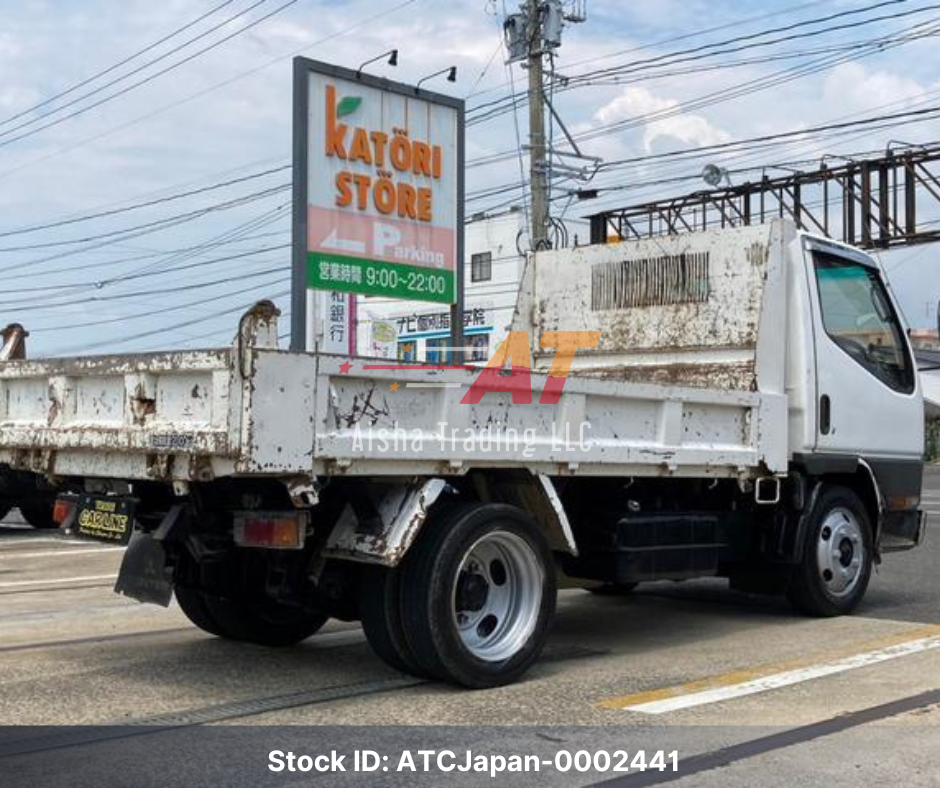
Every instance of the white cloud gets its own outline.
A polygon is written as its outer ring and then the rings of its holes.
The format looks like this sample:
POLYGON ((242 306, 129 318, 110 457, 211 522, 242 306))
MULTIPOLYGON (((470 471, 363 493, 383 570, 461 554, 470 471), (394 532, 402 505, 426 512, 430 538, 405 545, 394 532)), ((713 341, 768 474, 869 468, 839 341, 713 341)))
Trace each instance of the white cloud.
POLYGON ((705 146, 730 141, 731 135, 712 124, 701 115, 683 113, 679 100, 658 97, 649 90, 641 87, 626 87, 622 94, 595 113, 595 120, 602 126, 633 118, 640 118, 653 114, 667 116, 644 123, 643 144, 647 151, 651 150, 654 142, 661 137, 669 137, 691 146, 705 146))
POLYGON ((825 78, 822 95, 826 104, 865 110, 890 104, 899 104, 908 103, 922 94, 925 88, 913 79, 884 70, 870 71, 858 63, 845 63, 836 67, 825 78))

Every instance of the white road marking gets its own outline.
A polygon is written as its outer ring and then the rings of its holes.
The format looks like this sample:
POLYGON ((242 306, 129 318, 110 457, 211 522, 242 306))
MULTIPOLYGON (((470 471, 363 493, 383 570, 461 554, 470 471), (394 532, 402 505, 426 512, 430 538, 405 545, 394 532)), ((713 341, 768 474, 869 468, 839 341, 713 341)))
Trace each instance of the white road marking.
POLYGON ((773 674, 756 679, 663 699, 618 707, 627 710, 649 714, 661 714, 733 699, 784 687, 843 672, 869 666, 897 658, 940 648, 940 635, 919 639, 813 666, 773 674))
POLYGON ((124 551, 125 547, 104 547, 100 548, 91 548, 67 550, 55 550, 36 552, 28 552, 8 551, 5 553, 0 553, 0 562, 5 558, 41 558, 50 557, 71 556, 87 554, 97 554, 124 551))
POLYGON ((0 583, 0 589, 7 588, 30 586, 36 586, 85 582, 109 580, 114 580, 118 577, 115 573, 108 575, 87 576, 23 581, 12 581, 0 583))
POLYGON ((50 544, 81 545, 88 546, 90 541, 79 539, 69 539, 53 537, 42 537, 30 538, 17 536, 11 540, 0 543, 0 553, 15 553, 15 548, 22 544, 50 544))

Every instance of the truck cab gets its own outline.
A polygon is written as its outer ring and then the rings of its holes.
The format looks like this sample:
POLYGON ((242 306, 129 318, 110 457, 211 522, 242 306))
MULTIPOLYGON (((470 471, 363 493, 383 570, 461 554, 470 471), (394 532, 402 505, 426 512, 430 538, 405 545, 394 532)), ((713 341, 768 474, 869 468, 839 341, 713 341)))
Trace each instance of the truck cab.
POLYGON ((878 260, 854 248, 801 232, 793 242, 790 288, 793 319, 788 366, 788 397, 791 404, 791 444, 794 463, 818 475, 860 471, 870 474, 880 513, 879 547, 888 550, 918 541, 921 521, 917 513, 920 497, 924 444, 922 391, 910 342, 898 306, 878 260))

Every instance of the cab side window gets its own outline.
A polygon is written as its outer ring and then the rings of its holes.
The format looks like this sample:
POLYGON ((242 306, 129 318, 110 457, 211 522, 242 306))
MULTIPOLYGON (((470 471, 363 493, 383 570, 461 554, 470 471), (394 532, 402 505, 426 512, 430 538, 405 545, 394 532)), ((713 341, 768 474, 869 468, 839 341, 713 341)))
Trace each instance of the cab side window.
POLYGON ((830 338, 855 361, 892 389, 904 393, 911 393, 915 386, 913 365, 904 339, 900 322, 876 269, 836 256, 815 251, 814 263, 823 323, 830 338))

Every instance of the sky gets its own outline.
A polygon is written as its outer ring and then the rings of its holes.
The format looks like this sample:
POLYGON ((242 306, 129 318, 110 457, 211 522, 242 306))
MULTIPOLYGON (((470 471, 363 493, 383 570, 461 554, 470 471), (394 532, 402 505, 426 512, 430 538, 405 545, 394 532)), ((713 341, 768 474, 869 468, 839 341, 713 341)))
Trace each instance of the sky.
MULTIPOLYGON (((394 47, 400 51, 398 68, 377 61, 368 72, 408 82, 456 64, 457 83, 436 79, 425 86, 468 100, 468 149, 468 212, 504 209, 524 202, 517 154, 483 167, 476 160, 515 149, 526 133, 526 108, 479 122, 487 106, 525 84, 525 71, 505 64, 501 22, 516 4, 478 0, 380 0, 345 2, 270 0, 0 0, 0 273, 4 278, 0 323, 18 320, 31 329, 30 355, 141 350, 219 345, 230 341, 240 310, 259 297, 273 297, 287 309, 291 122, 291 57, 297 53, 351 68, 394 47), (16 231, 113 210, 111 216, 22 232, 16 231), (128 211, 128 206, 207 188, 192 196, 128 211)), ((560 181, 554 185, 554 211, 583 240, 585 213, 701 189, 700 167, 711 161, 729 170, 732 183, 760 177, 761 168, 796 162, 813 170, 822 156, 882 150, 892 141, 920 144, 940 139, 940 121, 781 145, 763 151, 683 161, 628 162, 641 157, 811 127, 832 121, 932 105, 940 91, 940 62, 933 30, 940 30, 940 11, 925 0, 730 1, 726 0, 587 0, 587 20, 567 27, 554 66, 565 77, 643 61, 815 18, 857 11, 834 22, 797 28, 797 33, 879 17, 877 22, 715 57, 714 61, 744 60, 733 68, 689 71, 689 62, 632 77, 628 84, 589 84, 555 94, 554 103, 567 128, 578 136, 619 121, 629 128, 581 143, 584 154, 629 164, 584 183, 560 181), (912 29, 923 37, 837 61, 830 53, 912 29), (735 98, 714 99, 818 58, 821 65, 805 74, 735 98), (601 187, 601 198, 589 206, 566 199, 569 189, 601 187)), ((882 259, 910 324, 933 327, 940 284, 933 245, 884 254, 882 259)))

